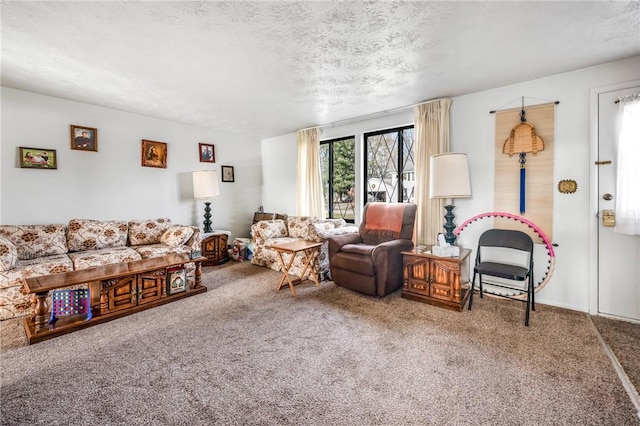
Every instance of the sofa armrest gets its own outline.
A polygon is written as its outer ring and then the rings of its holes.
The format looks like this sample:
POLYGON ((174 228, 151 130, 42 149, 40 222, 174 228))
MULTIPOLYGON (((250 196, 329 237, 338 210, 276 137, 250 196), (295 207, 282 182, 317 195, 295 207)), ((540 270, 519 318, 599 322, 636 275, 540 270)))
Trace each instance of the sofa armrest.
POLYGON ((13 269, 15 266, 18 258, 16 246, 12 242, 5 238, 0 237, 0 271, 7 271, 13 269))
POLYGON ((324 242, 328 237, 346 234, 357 233, 359 232, 359 228, 355 226, 344 226, 344 220, 334 220, 330 219, 328 220, 309 224, 308 235, 306 239, 307 241, 324 242))
POLYGON ((202 233, 199 227, 194 226, 190 226, 190 228, 194 230, 193 234, 185 243, 186 246, 190 247, 191 251, 201 251, 202 233))

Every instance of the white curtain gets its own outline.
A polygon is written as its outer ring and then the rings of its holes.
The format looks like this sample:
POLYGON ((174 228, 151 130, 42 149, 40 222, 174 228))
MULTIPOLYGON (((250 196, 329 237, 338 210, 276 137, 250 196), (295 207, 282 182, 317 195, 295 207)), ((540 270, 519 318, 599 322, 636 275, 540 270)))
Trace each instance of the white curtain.
POLYGON ((620 98, 620 124, 617 145, 616 208, 616 225, 613 232, 631 235, 640 235, 640 93, 620 98))
POLYGON ((415 201, 417 207, 415 231, 417 244, 435 244, 438 233, 444 232, 443 226, 444 222, 443 217, 445 213, 444 206, 445 199, 429 199, 429 164, 430 156, 449 152, 449 117, 450 99, 440 99, 415 106, 415 178, 417 183, 415 187, 415 201))
POLYGON ((312 129, 301 130, 297 132, 297 160, 298 164, 297 169, 297 215, 302 216, 308 216, 320 218, 325 218, 325 210, 322 186, 319 146, 320 128, 310 128, 312 129))

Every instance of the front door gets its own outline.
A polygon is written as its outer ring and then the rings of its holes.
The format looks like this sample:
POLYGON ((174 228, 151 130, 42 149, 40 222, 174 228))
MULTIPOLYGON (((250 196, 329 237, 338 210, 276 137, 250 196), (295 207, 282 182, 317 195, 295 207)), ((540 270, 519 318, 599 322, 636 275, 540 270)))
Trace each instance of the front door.
MULTIPOLYGON (((617 317, 624 319, 640 321, 640 236, 632 236, 615 233, 612 227, 604 225, 603 211, 615 212, 616 192, 616 149, 617 125, 619 118, 619 105, 615 102, 618 97, 628 94, 640 92, 640 86, 609 92, 599 94, 598 135, 598 189, 598 210, 599 214, 598 233, 598 313, 617 317)), ((638 186, 640 192, 640 182, 638 186)))

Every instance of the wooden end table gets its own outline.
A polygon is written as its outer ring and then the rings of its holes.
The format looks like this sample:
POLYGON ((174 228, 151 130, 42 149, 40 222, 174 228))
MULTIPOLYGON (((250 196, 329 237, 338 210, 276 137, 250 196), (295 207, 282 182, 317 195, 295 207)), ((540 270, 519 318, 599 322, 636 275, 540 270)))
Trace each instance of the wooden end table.
POLYGON ((471 252, 469 249, 461 249, 458 257, 443 257, 434 255, 430 253, 431 246, 424 249, 414 249, 410 251, 402 252, 403 258, 403 289, 400 297, 441 307, 452 310, 461 311, 470 296, 469 273, 469 256, 471 252))
POLYGON ((308 279, 312 280, 319 287, 319 282, 317 277, 318 273, 318 266, 317 259, 322 242, 300 241, 291 242, 271 245, 266 246, 267 248, 274 249, 277 253, 279 261, 282 267, 282 276, 275 291, 279 291, 286 280, 288 284, 293 296, 296 297, 296 293, 294 285, 303 281, 308 274, 308 279), (303 269, 299 277, 292 279, 289 272, 295 258, 299 253, 303 254, 305 261, 303 269), (284 252, 290 255, 286 263, 283 257, 284 252))
POLYGON ((208 258, 203 262, 203 266, 216 266, 224 263, 230 260, 228 248, 228 240, 231 233, 229 231, 215 230, 211 233, 203 234, 203 237, 201 245, 202 252, 202 256, 208 258))

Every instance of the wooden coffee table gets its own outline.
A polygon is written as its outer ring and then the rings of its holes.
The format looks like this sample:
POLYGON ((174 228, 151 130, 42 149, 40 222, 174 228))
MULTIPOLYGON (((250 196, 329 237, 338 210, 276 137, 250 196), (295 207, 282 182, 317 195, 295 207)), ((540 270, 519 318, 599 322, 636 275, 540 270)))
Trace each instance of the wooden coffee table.
POLYGON ((163 257, 152 258, 102 266, 88 269, 28 278, 22 281, 24 293, 32 294, 32 316, 25 318, 23 322, 29 344, 35 343, 147 309, 207 291, 206 287, 202 285, 202 262, 207 259, 203 257, 192 259, 186 254, 170 254, 163 257), (92 318, 86 320, 84 316, 61 317, 54 324, 47 324, 51 314, 46 300, 50 291, 87 283, 90 287, 92 318), (166 286, 167 269, 194 261, 196 266, 194 282, 184 291, 168 295, 166 286))
POLYGON ((308 275, 308 279, 312 280, 319 287, 318 274, 318 266, 317 259, 322 242, 300 241, 293 241, 293 242, 270 245, 265 247, 276 250, 282 269, 283 274, 275 291, 279 291, 286 280, 294 297, 296 297, 296 293, 294 285, 301 282, 306 279, 305 276, 308 275), (295 258, 299 253, 303 254, 305 261, 303 269, 299 277, 292 279, 289 272, 295 258), (290 255, 286 263, 283 257, 284 252, 290 255))

